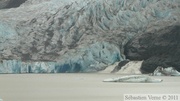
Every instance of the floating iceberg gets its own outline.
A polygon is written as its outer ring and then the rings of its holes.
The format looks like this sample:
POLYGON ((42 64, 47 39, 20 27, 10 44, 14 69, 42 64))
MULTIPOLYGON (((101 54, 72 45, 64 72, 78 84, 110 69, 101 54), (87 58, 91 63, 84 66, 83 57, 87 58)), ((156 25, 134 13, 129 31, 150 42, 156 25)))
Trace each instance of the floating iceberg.
POLYGON ((163 81, 162 79, 154 79, 148 76, 140 75, 129 75, 131 76, 126 76, 115 78, 111 78, 103 80, 103 82, 117 82, 132 83, 159 83, 163 81))
POLYGON ((158 66, 152 74, 149 75, 156 76, 180 76, 180 72, 179 72, 175 69, 172 67, 164 68, 160 66, 158 66))

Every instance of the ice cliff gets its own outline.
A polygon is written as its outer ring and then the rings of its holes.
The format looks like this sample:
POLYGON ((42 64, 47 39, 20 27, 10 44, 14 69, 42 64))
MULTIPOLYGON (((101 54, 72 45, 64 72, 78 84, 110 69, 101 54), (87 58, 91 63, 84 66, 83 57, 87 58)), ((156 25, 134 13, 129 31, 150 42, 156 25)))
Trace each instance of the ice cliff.
MULTIPOLYGON (((124 46, 132 39, 138 35, 148 32, 150 30, 157 30, 168 26, 177 24, 179 22, 180 12, 180 0, 26 0, 25 2, 15 7, 11 6, 5 9, 0 9, 0 58, 1 62, 0 67, 0 73, 21 73, 30 72, 34 73, 69 72, 93 72, 105 69, 107 66, 119 61, 126 59, 124 52, 124 46)), ((5 8, 5 6, 1 6, 3 2, 0 3, 0 8, 5 8)))

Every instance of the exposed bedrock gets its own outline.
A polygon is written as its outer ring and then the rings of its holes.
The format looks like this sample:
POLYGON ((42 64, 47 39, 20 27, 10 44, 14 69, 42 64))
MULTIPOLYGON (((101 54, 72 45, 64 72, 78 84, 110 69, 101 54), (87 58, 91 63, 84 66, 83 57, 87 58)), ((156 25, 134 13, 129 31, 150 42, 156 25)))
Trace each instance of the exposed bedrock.
POLYGON ((11 0, 0 0, 0 9, 6 8, 10 1, 11 0))
POLYGON ((127 58, 128 58, 132 60, 137 59, 144 60, 144 62, 142 64, 141 71, 144 73, 151 73, 159 66, 161 66, 165 68, 170 67, 175 67, 179 72, 180 70, 180 30, 180 26, 178 23, 177 25, 173 25, 171 26, 165 27, 159 30, 155 30, 141 35, 136 36, 135 38, 126 45, 127 53, 126 52, 127 58))
POLYGON ((18 7, 26 1, 28 0, 0 0, 0 9, 3 9, 14 8, 18 7))
MULTIPOLYGON (((28 0, 22 4, 18 7, 9 9, 0 9, 0 60, 2 61, 13 60, 30 63, 35 64, 32 62, 54 62, 61 65, 56 66, 55 71, 60 72, 89 72, 98 71, 104 69, 108 66, 118 61, 126 60, 124 53, 124 45, 130 40, 138 35, 145 33, 150 30, 156 30, 161 29, 168 25, 173 25, 179 21, 180 17, 180 0, 28 0)), ((3 64, 1 61, 3 68, 7 68, 3 64)), ((5 69, 1 69, 2 74, 5 69)))

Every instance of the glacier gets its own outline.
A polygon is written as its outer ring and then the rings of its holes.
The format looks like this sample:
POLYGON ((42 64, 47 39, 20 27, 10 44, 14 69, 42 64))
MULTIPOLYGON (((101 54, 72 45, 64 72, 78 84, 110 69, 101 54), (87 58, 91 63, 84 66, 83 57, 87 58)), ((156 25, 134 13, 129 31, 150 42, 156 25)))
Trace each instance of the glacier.
POLYGON ((124 52, 124 47, 127 43, 138 35, 148 32, 150 30, 157 30, 169 25, 173 25, 179 22, 180 12, 180 0, 108 0, 27 0, 17 8, 0 9, 0 73, 45 73, 78 72, 94 72, 102 70, 108 66, 118 61, 121 61, 126 59, 124 52))
POLYGON ((62 61, 52 62, 54 61, 27 61, 23 62, 22 60, 3 60, 0 64, 0 73, 68 73, 87 72, 96 72, 105 69, 105 67, 111 65, 117 61, 123 60, 124 58, 125 57, 121 57, 119 52, 118 48, 108 43, 97 43, 90 46, 90 47, 84 50, 85 49, 78 50, 76 53, 80 52, 80 55, 68 54, 65 55, 62 61), (69 58, 69 56, 73 56, 73 58, 69 58))

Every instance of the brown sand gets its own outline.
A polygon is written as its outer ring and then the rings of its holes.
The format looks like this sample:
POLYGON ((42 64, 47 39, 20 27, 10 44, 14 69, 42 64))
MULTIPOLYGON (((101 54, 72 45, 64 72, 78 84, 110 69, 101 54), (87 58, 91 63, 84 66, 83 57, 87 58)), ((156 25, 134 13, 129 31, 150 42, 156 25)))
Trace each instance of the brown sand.
POLYGON ((178 77, 153 77, 156 78, 160 78, 164 80, 162 83, 112 83, 102 82, 103 79, 122 76, 123 75, 116 74, 99 73, 95 74, 10 74, 0 75, 0 98, 1 98, 5 101, 123 101, 123 94, 180 94, 180 78, 178 77))

